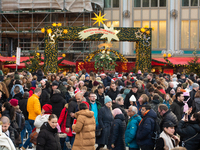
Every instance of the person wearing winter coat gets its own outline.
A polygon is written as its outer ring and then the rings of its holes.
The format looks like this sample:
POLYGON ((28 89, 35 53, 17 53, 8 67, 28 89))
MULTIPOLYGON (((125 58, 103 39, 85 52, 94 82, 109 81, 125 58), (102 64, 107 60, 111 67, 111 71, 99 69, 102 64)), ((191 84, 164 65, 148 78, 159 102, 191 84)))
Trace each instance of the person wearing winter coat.
POLYGON ((195 98, 194 99, 192 109, 193 107, 193 112, 199 112, 200 110, 200 90, 198 90, 195 95, 195 98))
POLYGON ((72 86, 68 86, 67 89, 67 91, 65 95, 65 99, 68 104, 69 102, 69 100, 74 97, 75 97, 74 90, 72 86))
POLYGON ((163 124, 166 122, 170 121, 174 124, 177 125, 178 124, 178 120, 176 115, 170 110, 168 110, 168 107, 164 104, 159 104, 158 108, 158 112, 162 118, 160 123, 160 127, 161 131, 163 128, 163 124))
POLYGON ((183 110, 184 102, 183 104, 184 98, 184 96, 182 92, 178 92, 177 94, 176 92, 176 98, 170 107, 170 109, 177 117, 178 121, 180 121, 183 115, 183 110))
POLYGON ((184 116, 180 122, 179 123, 176 130, 177 132, 180 136, 182 141, 184 142, 185 148, 187 148, 187 150, 198 150, 200 145, 200 113, 198 112, 199 113, 194 113, 191 117, 189 121, 188 120, 187 122, 188 118, 185 114, 184 116))
POLYGON ((118 94, 119 94, 119 90, 117 88, 115 83, 111 83, 110 88, 110 89, 107 94, 112 100, 114 103, 115 101, 115 100, 118 94))
POLYGON ((165 148, 168 148, 170 150, 176 147, 178 147, 178 145, 180 141, 180 139, 176 136, 174 134, 175 130, 175 126, 177 126, 170 121, 167 122, 165 122, 163 126, 163 130, 160 135, 160 136, 156 141, 156 146, 155 150, 165 150, 165 148))
POLYGON ((137 101, 138 99, 138 93, 137 95, 138 87, 135 85, 133 85, 130 91, 126 96, 125 100, 124 101, 124 108, 127 109, 129 108, 130 104, 129 100, 132 95, 134 95, 137 101))
POLYGON ((129 147, 129 150, 139 150, 139 147, 136 141, 136 135, 138 127, 138 125, 142 118, 137 114, 138 112, 137 108, 134 106, 130 106, 128 110, 128 115, 130 118, 126 128, 125 135, 125 142, 127 147, 129 147))
POLYGON ((99 85, 101 86, 98 86, 96 94, 97 96, 97 101, 101 103, 101 107, 102 106, 106 105, 104 103, 105 93, 104 95, 104 90, 103 86, 99 85))
POLYGON ((15 94, 14 91, 15 87, 18 86, 20 88, 20 92, 23 96, 24 92, 24 90, 22 86, 23 85, 21 85, 19 80, 17 80, 13 83, 15 83, 12 88, 10 93, 13 98, 15 94))
POLYGON ((148 103, 149 102, 149 98, 146 94, 142 94, 136 103, 136 106, 138 110, 138 115, 142 116, 141 111, 142 106, 148 103))
POLYGON ((46 81, 45 80, 41 80, 40 83, 41 83, 42 91, 42 92, 39 99, 41 104, 41 107, 45 106, 44 105, 49 103, 50 101, 50 94, 47 92, 46 87, 46 81))
POLYGON ((139 124, 137 134, 136 136, 137 144, 140 146, 141 150, 153 150, 154 148, 154 140, 153 142, 152 136, 154 131, 155 123, 156 123, 155 120, 157 117, 157 115, 155 111, 151 109, 151 106, 147 104, 145 105, 143 105, 141 109, 141 113, 143 117, 139 124))
POLYGON ((66 103, 65 99, 63 98, 59 89, 55 89, 53 92, 53 94, 50 100, 50 103, 48 104, 52 105, 52 113, 57 115, 57 117, 59 117, 61 112, 64 107, 66 103))
POLYGON ((72 150, 95 150, 95 133, 96 125, 94 116, 94 112, 90 111, 85 103, 81 103, 80 105, 79 103, 79 111, 75 113, 75 118, 77 118, 76 124, 73 125, 72 128, 74 132, 76 132, 75 140, 73 145, 72 150))
POLYGON ((105 106, 104 106, 99 109, 98 116, 99 127, 98 128, 103 130, 101 130, 101 134, 100 136, 96 138, 96 142, 98 145, 97 149, 95 150, 100 150, 102 148, 106 145, 108 145, 108 143, 110 132, 111 127, 113 120, 113 116, 111 112, 112 100, 109 96, 105 96, 104 102, 105 106))
POLYGON ((111 145, 111 149, 114 150, 124 150, 126 149, 125 140, 125 133, 126 127, 125 118, 122 112, 119 108, 115 108, 112 112, 114 119, 113 125, 112 125, 110 134, 109 143, 109 148, 111 145))
POLYGON ((36 150, 61 150, 60 142, 57 132, 58 134, 58 129, 56 128, 57 124, 57 120, 58 120, 56 115, 55 114, 51 114, 48 119, 48 122, 45 122, 40 129, 40 131, 37 138, 37 143, 36 150))
POLYGON ((102 73, 100 74, 101 80, 103 83, 104 87, 110 86, 111 80, 111 79, 108 75, 107 77, 105 73, 102 73))
POLYGON ((193 83, 192 86, 193 90, 192 88, 192 91, 190 91, 190 100, 188 102, 189 107, 191 107, 195 98, 195 95, 196 93, 199 89, 199 84, 197 83, 193 83))

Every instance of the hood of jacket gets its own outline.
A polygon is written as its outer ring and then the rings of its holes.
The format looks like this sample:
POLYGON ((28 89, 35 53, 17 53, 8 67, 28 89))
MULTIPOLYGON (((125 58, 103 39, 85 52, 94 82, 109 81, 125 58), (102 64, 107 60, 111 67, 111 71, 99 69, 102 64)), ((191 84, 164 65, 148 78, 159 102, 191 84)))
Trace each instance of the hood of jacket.
POLYGON ((157 117, 157 115, 155 111, 151 109, 145 116, 142 117, 146 117, 149 116, 154 118, 155 120, 157 117))
POLYGON ((124 90, 124 94, 126 95, 130 92, 130 88, 129 90, 128 88, 124 90))
POLYGON ((120 119, 122 121, 126 120, 125 119, 124 115, 123 114, 119 114, 117 115, 116 115, 114 119, 120 119))
POLYGON ((82 115, 87 117, 90 118, 94 116, 94 112, 93 112, 88 109, 84 110, 79 110, 79 111, 75 113, 75 118, 78 118, 79 115, 82 115))
POLYGON ((161 102, 158 100, 152 100, 151 102, 155 104, 159 104, 161 102))
POLYGON ((60 93, 56 93, 55 95, 54 93, 50 100, 51 102, 56 103, 60 102, 61 99, 63 99, 62 95, 60 93))

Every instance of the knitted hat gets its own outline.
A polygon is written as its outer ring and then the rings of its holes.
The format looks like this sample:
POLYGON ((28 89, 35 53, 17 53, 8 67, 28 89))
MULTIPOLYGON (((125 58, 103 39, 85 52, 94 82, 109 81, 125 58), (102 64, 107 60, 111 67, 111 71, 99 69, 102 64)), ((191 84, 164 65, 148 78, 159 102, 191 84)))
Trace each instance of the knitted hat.
POLYGON ((95 86, 99 85, 99 82, 95 81, 93 82, 93 86, 95 86))
POLYGON ((63 85, 67 85, 69 84, 65 81, 63 81, 62 83, 63 85))
POLYGON ((136 99, 134 95, 132 95, 129 99, 129 101, 136 102, 136 99))
POLYGON ((58 86, 60 84, 56 81, 53 81, 52 84, 52 86, 58 86))
POLYGON ((85 77, 86 79, 86 77, 90 77, 89 74, 86 74, 85 77))
POLYGON ((138 74, 142 74, 141 70, 138 70, 138 74))
POLYGON ((81 82, 84 86, 84 82, 83 81, 79 81, 78 85, 79 84, 81 84, 81 82))
POLYGON ((45 111, 45 112, 48 111, 52 110, 52 105, 48 104, 44 104, 46 105, 43 105, 42 109, 46 110, 45 111))
POLYGON ((109 96, 105 96, 104 103, 105 104, 111 101, 112 101, 110 97, 109 96))
POLYGON ((18 104, 18 100, 16 99, 12 99, 8 102, 13 106, 17 106, 18 104))
POLYGON ((199 84, 195 83, 194 84, 193 82, 192 87, 195 88, 199 87, 199 84))
POLYGON ((82 101, 82 103, 85 103, 87 105, 88 109, 90 108, 89 103, 85 101, 82 101))
POLYGON ((163 126, 164 127, 168 127, 166 128, 170 127, 173 127, 177 125, 171 122, 172 121, 168 121, 164 123, 163 126))
POLYGON ((122 112, 119 108, 115 108, 112 112, 112 113, 114 117, 119 114, 122 114, 122 112))

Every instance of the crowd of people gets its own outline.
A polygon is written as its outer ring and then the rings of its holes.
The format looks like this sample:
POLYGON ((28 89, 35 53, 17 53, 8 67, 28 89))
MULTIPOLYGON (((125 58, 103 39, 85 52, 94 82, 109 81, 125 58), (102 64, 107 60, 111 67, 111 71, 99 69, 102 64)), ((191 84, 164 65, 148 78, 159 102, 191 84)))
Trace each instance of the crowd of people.
MULTIPOLYGON (((142 73, 140 70, 136 73, 131 72, 127 73, 100 73, 88 72, 84 69, 76 73, 71 72, 49 73, 46 76, 40 68, 37 72, 31 73, 26 71, 10 73, 6 75, 1 72, 0 81, 0 119, 2 123, 2 134, 0 134, 0 142, 2 137, 8 137, 11 142, 7 142, 12 145, 7 147, 15 147, 21 150, 29 149, 44 150, 99 150, 105 147, 110 150, 124 150, 127 148, 130 150, 174 150, 178 149, 183 150, 196 150, 200 149, 200 92, 199 88, 200 82, 200 77, 192 73, 189 75, 177 73, 172 75, 162 74, 142 73)), ((0 143, 1 147, 7 145, 0 143)))

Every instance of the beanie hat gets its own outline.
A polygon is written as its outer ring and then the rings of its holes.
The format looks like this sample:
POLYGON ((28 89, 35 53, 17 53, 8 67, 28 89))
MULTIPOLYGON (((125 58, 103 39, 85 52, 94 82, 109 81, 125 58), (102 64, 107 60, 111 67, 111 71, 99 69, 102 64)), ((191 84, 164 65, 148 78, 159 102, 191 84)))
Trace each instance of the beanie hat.
POLYGON ((14 107, 18 105, 18 100, 16 99, 12 99, 8 102, 13 106, 14 106, 14 107))
POLYGON ((134 95, 132 95, 129 99, 129 101, 136 102, 136 99, 134 95))
POLYGON ((119 108, 115 108, 112 112, 112 113, 114 117, 119 114, 122 114, 122 112, 119 108))
POLYGON ((44 104, 46 105, 43 105, 42 109, 46 110, 44 111, 47 112, 52 113, 52 105, 48 104, 44 104))
POLYGON ((95 81, 93 82, 93 86, 95 86, 99 85, 99 82, 95 81))
POLYGON ((52 84, 52 86, 58 86, 60 84, 56 81, 53 81, 52 84))
POLYGON ((86 79, 86 77, 90 77, 89 74, 86 74, 85 77, 86 79))
POLYGON ((104 103, 105 104, 111 101, 112 101, 110 97, 109 96, 105 96, 104 103))
POLYGON ((85 101, 82 101, 82 103, 85 103, 87 105, 88 109, 90 108, 89 103, 85 101))
POLYGON ((168 127, 166 128, 170 127, 173 127, 177 125, 171 122, 172 121, 168 121, 164 123, 163 126, 164 127, 168 127))
POLYGON ((194 84, 193 82, 192 87, 195 88, 199 87, 199 84, 195 83, 194 84))
POLYGON ((81 82, 84 86, 84 82, 83 81, 79 81, 78 85, 79 84, 81 84, 81 82))

